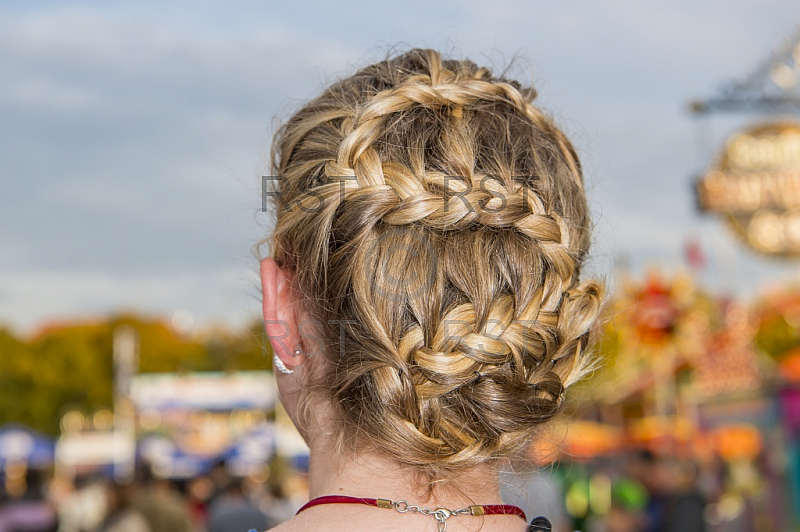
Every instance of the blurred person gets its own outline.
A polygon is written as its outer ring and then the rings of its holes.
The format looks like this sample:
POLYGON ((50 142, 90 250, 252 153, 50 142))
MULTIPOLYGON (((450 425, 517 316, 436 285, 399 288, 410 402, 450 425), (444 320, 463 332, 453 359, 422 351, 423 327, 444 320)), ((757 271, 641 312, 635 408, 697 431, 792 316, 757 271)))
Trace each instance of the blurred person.
POLYGON ((151 532, 193 532, 195 527, 185 500, 174 490, 168 480, 156 478, 148 464, 142 464, 137 470, 138 491, 133 501, 133 505, 142 515, 145 519, 151 532))
POLYGON ((601 524, 593 530, 596 532, 641 532, 646 525, 644 515, 640 512, 633 511, 629 508, 616 504, 612 504, 609 509, 608 513, 601 519, 601 524))
POLYGON ((648 450, 641 450, 635 458, 633 471, 636 479, 644 485, 648 492, 649 500, 646 510, 646 521, 645 532, 703 532, 707 530, 704 513, 705 501, 695 485, 695 476, 687 466, 676 463, 666 457, 659 456, 648 450))
POLYGON ((502 502, 497 472, 500 460, 521 453, 561 408, 565 389, 590 370, 588 334, 601 308, 602 285, 579 278, 590 242, 590 223, 581 168, 576 151, 562 131, 533 102, 536 92, 466 60, 444 60, 436 51, 415 49, 365 68, 330 87, 296 113, 279 129, 274 146, 273 170, 279 189, 272 196, 277 224, 270 240, 272 256, 261 261, 265 329, 272 345, 280 400, 310 449, 309 492, 312 499, 276 531, 430 530, 502 532, 551 529, 544 518, 529 527, 522 509, 502 502))
POLYGON ((265 530, 273 524, 268 520, 264 513, 259 510, 246 495, 243 489, 243 480, 233 476, 224 491, 214 502, 209 509, 208 532, 245 532, 252 529, 265 530))
POLYGON ((281 482, 267 481, 267 492, 260 506, 270 522, 270 526, 275 526, 289 520, 299 508, 287 495, 281 482))
POLYGON ((213 505, 217 497, 221 496, 230 482, 232 478, 228 471, 224 460, 219 460, 212 465, 206 477, 210 481, 212 490, 207 502, 209 506, 213 505))
POLYGON ((673 485, 674 487, 669 508, 666 530, 670 532, 706 532, 707 528, 705 517, 705 511, 707 502, 701 491, 698 481, 699 468, 690 461, 679 461, 674 468, 673 473, 675 480, 673 485))
POLYGON ((94 532, 100 525, 106 514, 106 488, 107 480, 101 477, 90 475, 80 475, 73 479, 71 493, 63 493, 57 507, 59 519, 58 532, 94 532))
POLYGON ((142 513, 133 504, 135 486, 131 484, 126 484, 114 482, 107 486, 106 497, 106 515, 96 532, 152 532, 147 520, 142 513))
POLYGON ((273 526, 289 520, 308 499, 308 493, 307 486, 302 483, 306 477, 295 469, 286 458, 274 453, 269 462, 269 477, 263 486, 264 494, 259 504, 260 509, 265 513, 273 526))
POLYGON ((611 491, 611 503, 608 513, 603 517, 602 532, 640 532, 647 527, 647 518, 645 512, 649 498, 646 488, 636 480, 625 477, 613 480, 611 491))
POLYGON ((33 469, 27 468, 25 472, 25 492, 19 497, 6 496, 0 499, 0 532, 55 532, 58 525, 57 515, 55 507, 45 496, 43 479, 40 471, 33 469))
POLYGON ((220 490, 215 485, 213 481, 207 476, 201 476, 186 481, 183 486, 189 513, 196 526, 203 529, 207 528, 209 516, 209 510, 220 490))

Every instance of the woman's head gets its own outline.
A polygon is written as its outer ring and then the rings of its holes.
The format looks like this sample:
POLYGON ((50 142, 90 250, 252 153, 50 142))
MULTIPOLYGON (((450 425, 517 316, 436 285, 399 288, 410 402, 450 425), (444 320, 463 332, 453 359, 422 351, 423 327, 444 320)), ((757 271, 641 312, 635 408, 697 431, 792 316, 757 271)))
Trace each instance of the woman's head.
MULTIPOLYGON (((277 218, 270 246, 275 263, 285 274, 303 314, 315 324, 314 341, 300 340, 306 350, 317 350, 303 384, 306 392, 329 402, 334 411, 333 429, 340 442, 390 455, 433 481, 491 459, 511 455, 531 439, 538 427, 556 414, 565 389, 588 370, 587 334, 600 309, 601 285, 578 280, 590 243, 590 222, 579 159, 569 140, 533 102, 536 93, 468 61, 444 60, 433 50, 414 50, 363 69, 330 87, 290 118, 277 133, 273 151, 273 172, 278 178, 274 206, 277 218)), ((274 345, 281 340, 277 329, 268 329, 274 345)))

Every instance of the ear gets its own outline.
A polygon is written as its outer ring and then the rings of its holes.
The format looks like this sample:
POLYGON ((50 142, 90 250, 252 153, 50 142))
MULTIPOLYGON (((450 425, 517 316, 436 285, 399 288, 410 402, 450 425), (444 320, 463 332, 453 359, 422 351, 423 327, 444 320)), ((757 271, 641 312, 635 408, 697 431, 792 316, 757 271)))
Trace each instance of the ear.
POLYGON ((296 299, 292 286, 292 276, 290 272, 279 267, 272 258, 266 258, 261 261, 260 273, 262 284, 263 308, 265 331, 270 340, 274 353, 290 368, 302 364, 306 358, 303 354, 295 356, 294 352, 298 349, 305 353, 299 329, 300 318, 296 299))

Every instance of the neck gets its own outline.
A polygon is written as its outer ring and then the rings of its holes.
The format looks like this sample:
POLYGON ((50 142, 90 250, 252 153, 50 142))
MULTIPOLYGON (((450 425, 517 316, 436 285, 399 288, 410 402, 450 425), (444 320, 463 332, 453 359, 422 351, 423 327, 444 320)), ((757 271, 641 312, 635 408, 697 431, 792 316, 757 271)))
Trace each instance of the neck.
POLYGON ((382 498, 407 501, 411 505, 430 505, 454 509, 476 504, 502 504, 497 471, 491 464, 483 464, 472 468, 455 478, 450 479, 449 486, 438 486, 429 497, 425 486, 415 482, 413 471, 390 457, 373 452, 345 453, 335 453, 332 439, 326 431, 315 431, 316 437, 310 440, 309 492, 310 498, 326 495, 345 495, 357 497, 382 498))

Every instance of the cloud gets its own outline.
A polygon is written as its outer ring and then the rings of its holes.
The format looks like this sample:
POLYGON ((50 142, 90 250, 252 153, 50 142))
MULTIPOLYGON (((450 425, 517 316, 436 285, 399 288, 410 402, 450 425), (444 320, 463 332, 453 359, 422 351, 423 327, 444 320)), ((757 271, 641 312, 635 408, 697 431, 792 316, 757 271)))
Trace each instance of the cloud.
MULTIPOLYGON (((469 0, 434 3, 417 1, 389 6, 373 2, 293 4, 186 2, 7 4, 0 8, 0 153, 0 225, 5 229, 0 245, 0 317, 24 328, 52 315, 104 311, 121 305, 156 311, 192 306, 197 316, 224 316, 225 298, 240 301, 226 281, 255 265, 249 249, 264 235, 266 219, 259 213, 259 182, 275 117, 284 117, 333 78, 383 56, 394 44, 437 47, 503 67, 519 51, 518 77, 535 80, 543 103, 575 139, 585 161, 598 222, 599 247, 609 255, 629 252, 638 262, 679 255, 681 239, 698 227, 687 182, 697 167, 690 121, 682 110, 688 97, 705 93, 724 80, 747 73, 800 15, 800 7, 788 0, 692 3, 687 0, 640 3, 622 0, 575 4, 469 0)), ((777 271, 745 256, 748 283, 756 285, 777 271)))

